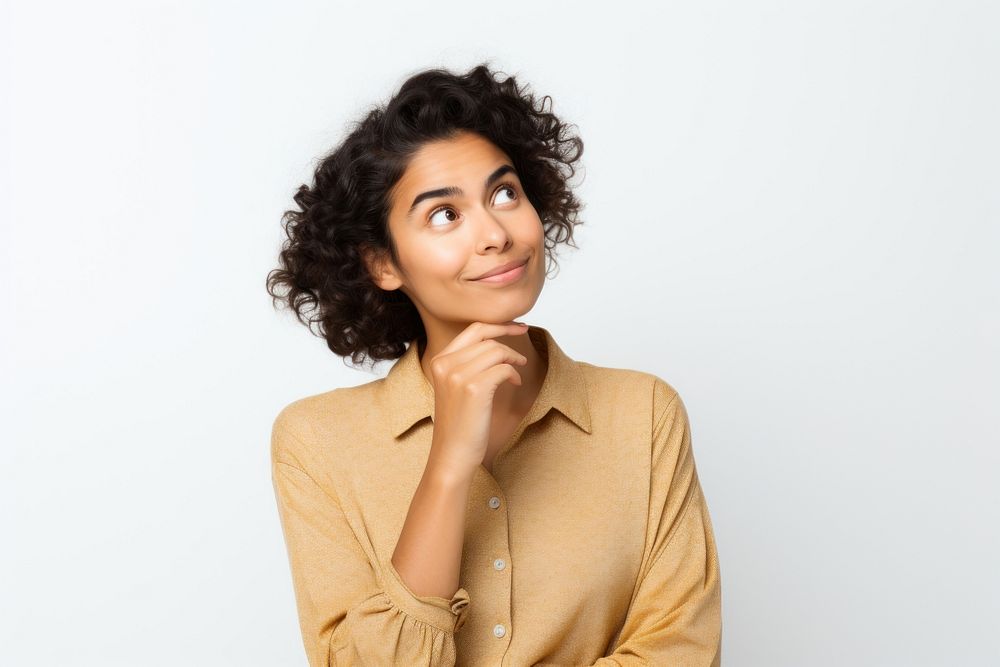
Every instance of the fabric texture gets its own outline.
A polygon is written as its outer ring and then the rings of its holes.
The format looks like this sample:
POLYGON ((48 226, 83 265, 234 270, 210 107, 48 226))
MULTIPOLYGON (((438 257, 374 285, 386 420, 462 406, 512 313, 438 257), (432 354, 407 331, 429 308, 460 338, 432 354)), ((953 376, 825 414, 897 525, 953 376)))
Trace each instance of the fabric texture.
POLYGON ((310 667, 354 665, 559 667, 594 665, 720 666, 721 662, 721 585, 719 561, 709 510, 697 474, 686 407, 677 391, 663 379, 642 371, 598 366, 569 358, 546 328, 531 325, 527 334, 548 365, 537 400, 493 460, 492 474, 482 465, 476 470, 469 493, 460 586, 450 599, 413 593, 390 562, 413 495, 423 473, 433 437, 433 387, 422 371, 415 340, 384 378, 295 400, 283 408, 274 420, 271 438, 272 479, 307 660, 310 667))

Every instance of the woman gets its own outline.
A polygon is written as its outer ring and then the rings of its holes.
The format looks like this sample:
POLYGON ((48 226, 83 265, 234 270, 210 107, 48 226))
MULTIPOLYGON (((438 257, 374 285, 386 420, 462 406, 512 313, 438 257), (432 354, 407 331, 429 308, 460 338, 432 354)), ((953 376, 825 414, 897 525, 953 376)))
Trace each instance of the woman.
POLYGON ((435 68, 411 77, 385 106, 374 108, 318 166, 312 186, 301 186, 288 213, 281 267, 268 276, 268 291, 321 333, 333 353, 355 361, 398 359, 385 378, 296 400, 279 412, 272 431, 273 480, 309 665, 720 665, 721 597, 719 566, 711 521, 695 468, 686 409, 675 388, 653 374, 576 362, 563 352, 547 329, 514 321, 532 308, 541 291, 556 244, 570 242, 581 206, 568 185, 584 145, 563 123, 511 77, 498 80, 484 63, 461 75, 435 68))

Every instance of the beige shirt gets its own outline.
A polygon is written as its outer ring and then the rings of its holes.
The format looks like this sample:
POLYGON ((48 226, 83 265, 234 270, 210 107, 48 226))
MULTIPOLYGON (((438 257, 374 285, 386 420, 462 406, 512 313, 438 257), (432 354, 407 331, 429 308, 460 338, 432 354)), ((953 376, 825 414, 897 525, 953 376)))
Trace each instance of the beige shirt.
POLYGON ((675 389, 653 374, 574 361, 561 350, 547 329, 531 325, 528 336, 549 363, 535 403, 493 460, 493 474, 480 465, 470 487, 459 590, 450 598, 414 595, 392 565, 391 557, 429 453, 433 428, 433 388, 421 369, 415 340, 384 378, 299 399, 284 407, 275 419, 272 434, 273 481, 305 649, 310 666, 361 665, 579 666, 584 665, 721 665, 721 586, 719 564, 708 507, 698 479, 685 406, 675 389))

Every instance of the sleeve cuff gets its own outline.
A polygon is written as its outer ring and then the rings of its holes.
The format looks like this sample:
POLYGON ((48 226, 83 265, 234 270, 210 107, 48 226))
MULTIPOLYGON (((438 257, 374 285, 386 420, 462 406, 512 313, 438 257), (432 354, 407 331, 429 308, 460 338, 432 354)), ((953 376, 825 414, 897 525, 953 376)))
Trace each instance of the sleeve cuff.
POLYGON ((450 633, 455 632, 463 626, 467 619, 470 597, 464 586, 458 589, 451 599, 435 596, 417 596, 405 583, 392 563, 389 559, 383 565, 382 586, 390 600, 405 613, 417 619, 450 633))

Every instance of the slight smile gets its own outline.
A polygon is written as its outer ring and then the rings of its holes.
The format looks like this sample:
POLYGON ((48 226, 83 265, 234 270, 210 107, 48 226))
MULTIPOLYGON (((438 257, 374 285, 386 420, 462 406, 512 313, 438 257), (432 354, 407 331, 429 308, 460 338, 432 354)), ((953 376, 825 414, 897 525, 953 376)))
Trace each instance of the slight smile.
POLYGON ((473 280, 476 282, 494 284, 506 284, 514 281, 521 277, 526 272, 527 259, 516 266, 504 272, 473 280))

